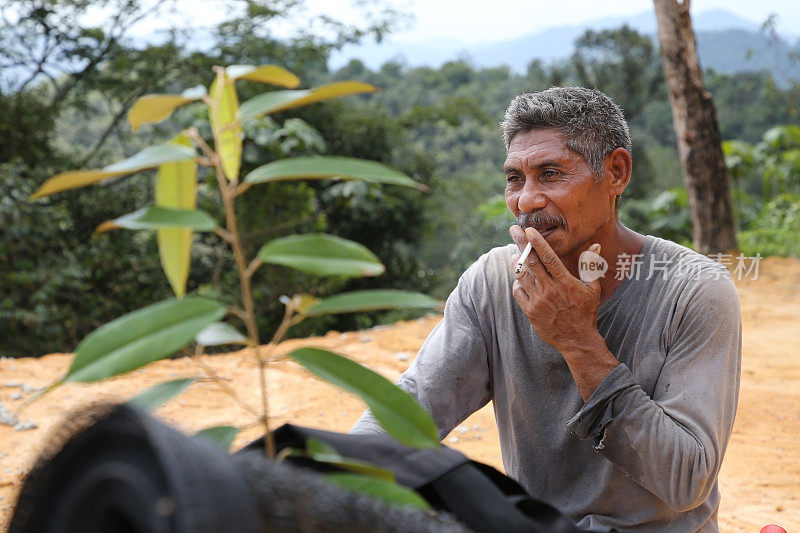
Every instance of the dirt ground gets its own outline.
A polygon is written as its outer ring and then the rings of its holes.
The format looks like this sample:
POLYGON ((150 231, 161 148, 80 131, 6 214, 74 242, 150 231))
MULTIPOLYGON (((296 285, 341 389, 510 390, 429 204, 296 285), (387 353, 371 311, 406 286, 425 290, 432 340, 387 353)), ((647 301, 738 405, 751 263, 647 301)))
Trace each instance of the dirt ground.
MULTIPOLYGON (((759 279, 738 282, 743 318, 743 369, 738 415, 720 476, 722 499, 719 519, 722 532, 758 532, 765 524, 778 523, 791 532, 800 530, 800 319, 800 260, 769 258, 761 262, 759 279)), ((69 411, 98 397, 123 400, 153 384, 179 377, 204 377, 202 370, 189 358, 158 362, 128 375, 100 384, 67 384, 44 397, 21 414, 21 423, 34 422, 38 428, 21 431, 0 424, 0 529, 5 530, 22 479, 52 427, 69 411)), ((364 408, 359 400, 305 374, 294 363, 278 360, 271 365, 269 373, 270 409, 275 427, 285 421, 337 431, 347 431, 364 408)), ((339 351, 394 380, 407 367, 425 337, 441 317, 435 316, 359 332, 331 332, 319 338, 288 341, 279 346, 276 357, 300 345, 315 345, 339 351)), ((211 381, 200 381, 158 410, 156 414, 188 432, 220 424, 248 426, 254 418, 211 381)), ((66 371, 72 356, 53 353, 42 358, 0 359, 0 402, 13 412, 31 393, 29 388, 46 386, 66 371)), ((487 406, 455 429, 445 442, 475 459, 502 469, 497 433, 491 406, 487 406)), ((245 351, 203 358, 253 407, 259 403, 258 374, 252 359, 245 351)), ((234 448, 260 435, 260 428, 249 426, 236 437, 234 448)))

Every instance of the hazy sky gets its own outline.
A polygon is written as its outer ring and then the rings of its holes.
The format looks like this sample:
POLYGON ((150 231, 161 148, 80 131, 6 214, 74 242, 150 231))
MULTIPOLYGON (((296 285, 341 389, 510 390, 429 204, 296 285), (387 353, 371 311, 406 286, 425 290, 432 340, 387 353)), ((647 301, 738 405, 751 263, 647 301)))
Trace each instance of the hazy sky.
MULTIPOLYGON (((636 15, 653 8, 649 0, 616 0, 612 2, 595 0, 564 0, 547 2, 540 0, 493 0, 487 1, 465 0, 382 0, 400 11, 412 14, 414 19, 407 27, 393 33, 390 39, 401 42, 416 42, 439 38, 453 39, 468 44, 505 40, 550 27, 575 24, 599 18, 636 15)), ((797 0, 693 0, 692 11, 697 13, 711 9, 722 8, 760 24, 771 14, 777 14, 779 19, 778 32, 795 36, 800 36, 800 8, 797 0)), ((176 0, 182 19, 201 25, 212 25, 226 16, 226 10, 221 0, 176 0)), ((353 8, 354 0, 307 0, 307 10, 312 13, 329 15, 345 22, 357 22, 364 8, 353 8)), ((168 25, 167 16, 140 24, 135 33, 140 35, 168 25)), ((369 6, 375 2, 360 0, 362 5, 369 6)))

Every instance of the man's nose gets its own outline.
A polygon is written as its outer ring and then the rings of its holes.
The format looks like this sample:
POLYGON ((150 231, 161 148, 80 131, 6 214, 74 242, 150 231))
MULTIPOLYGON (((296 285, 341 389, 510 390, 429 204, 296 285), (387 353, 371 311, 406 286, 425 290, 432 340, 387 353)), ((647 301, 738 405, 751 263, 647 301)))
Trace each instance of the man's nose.
POLYGON ((547 198, 536 188, 527 185, 522 191, 518 200, 518 207, 521 212, 532 212, 537 211, 545 207, 547 203, 547 198))

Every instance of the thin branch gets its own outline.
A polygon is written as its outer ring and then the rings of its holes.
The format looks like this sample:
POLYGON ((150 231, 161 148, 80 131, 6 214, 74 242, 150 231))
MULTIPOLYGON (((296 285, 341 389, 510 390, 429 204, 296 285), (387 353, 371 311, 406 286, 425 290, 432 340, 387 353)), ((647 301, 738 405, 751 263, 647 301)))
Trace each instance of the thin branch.
POLYGON ((236 186, 236 187, 232 193, 234 198, 238 197, 240 195, 250 188, 253 185, 249 183, 241 183, 236 186))
POLYGON ((141 90, 134 92, 132 96, 127 99, 122 105, 120 109, 113 117, 110 123, 90 150, 81 160, 78 166, 82 168, 86 166, 91 159, 98 153, 111 134, 117 127, 129 109, 134 100, 146 92, 146 90, 139 89, 141 90))
POLYGON ((247 315, 244 311, 237 307, 233 306, 229 306, 227 310, 227 312, 241 319, 243 322, 247 320, 247 315))
POLYGON ((256 257, 250 262, 247 268, 244 273, 244 274, 249 280, 255 272, 263 263, 263 261, 256 257))
POLYGON ((234 389, 223 380, 212 367, 208 365, 199 358, 202 356, 202 346, 198 344, 194 354, 190 359, 195 363, 226 393, 241 407, 251 415, 258 417, 259 413, 242 399, 234 389))
POLYGON ((217 166, 217 155, 203 139, 199 134, 199 131, 194 127, 190 127, 183 131, 182 133, 194 141, 209 160, 213 166, 217 166))
POLYGON ((221 238, 223 240, 229 243, 232 241, 232 237, 230 233, 226 230, 222 228, 218 227, 213 230, 215 234, 221 238))

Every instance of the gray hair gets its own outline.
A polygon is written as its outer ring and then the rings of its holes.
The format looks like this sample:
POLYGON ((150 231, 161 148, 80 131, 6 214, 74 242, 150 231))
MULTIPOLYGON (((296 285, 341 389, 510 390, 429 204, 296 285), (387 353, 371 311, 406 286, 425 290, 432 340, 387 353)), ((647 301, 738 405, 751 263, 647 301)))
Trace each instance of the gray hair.
POLYGON ((566 87, 555 87, 542 91, 517 95, 510 104, 500 125, 506 149, 515 135, 532 130, 551 128, 560 132, 564 137, 569 149, 583 156, 596 175, 602 175, 604 158, 619 146, 631 153, 632 145, 629 130, 621 109, 604 93, 595 89, 570 86, 566 87))

